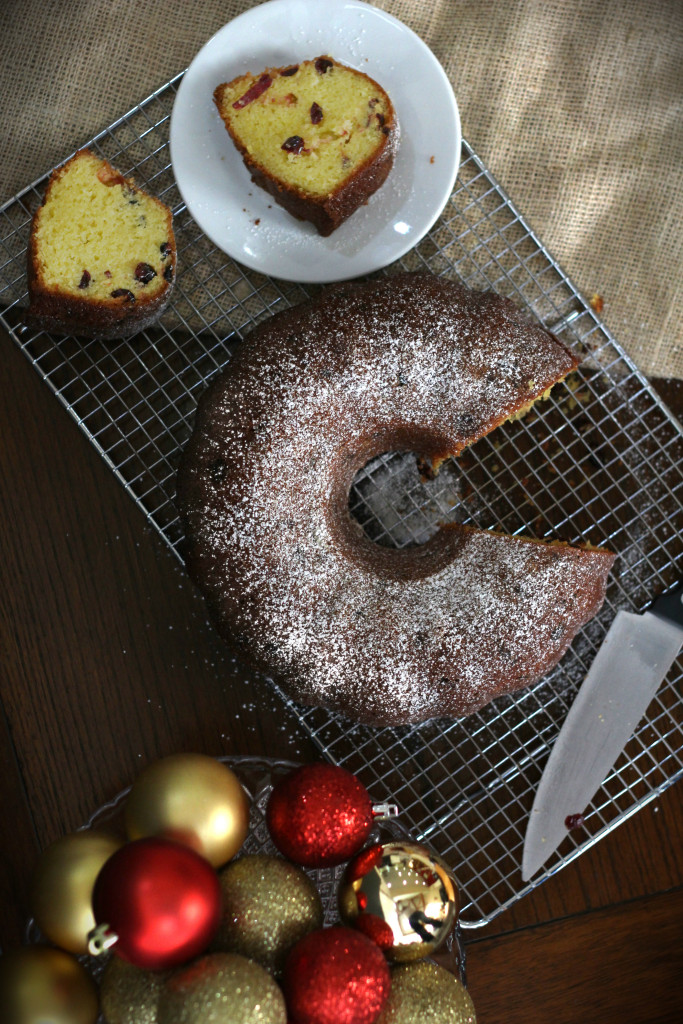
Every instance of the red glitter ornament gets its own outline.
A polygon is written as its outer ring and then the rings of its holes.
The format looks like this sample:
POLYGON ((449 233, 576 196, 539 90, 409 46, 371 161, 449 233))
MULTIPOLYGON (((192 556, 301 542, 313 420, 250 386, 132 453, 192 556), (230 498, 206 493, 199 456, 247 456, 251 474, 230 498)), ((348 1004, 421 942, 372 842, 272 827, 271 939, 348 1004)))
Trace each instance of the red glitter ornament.
POLYGON ((374 1024, 390 992, 390 973, 388 965, 378 946, 359 932, 343 927, 330 927, 311 932, 298 942, 289 955, 282 984, 289 1016, 299 1024, 374 1024))
POLYGON ((283 855, 296 863, 310 867, 334 866, 345 862, 360 849, 371 830, 373 819, 372 803, 365 787, 353 774, 340 767, 324 763, 315 763, 295 769, 276 784, 269 798, 266 813, 267 824, 274 843, 283 855))
POLYGON ((158 970, 177 966, 204 951, 213 937, 219 924, 221 905, 220 885, 217 874, 207 860, 188 847, 167 839, 151 837, 127 843, 108 859, 97 876, 92 897, 94 917, 98 927, 91 935, 91 953, 110 947, 118 956, 143 969, 158 970))

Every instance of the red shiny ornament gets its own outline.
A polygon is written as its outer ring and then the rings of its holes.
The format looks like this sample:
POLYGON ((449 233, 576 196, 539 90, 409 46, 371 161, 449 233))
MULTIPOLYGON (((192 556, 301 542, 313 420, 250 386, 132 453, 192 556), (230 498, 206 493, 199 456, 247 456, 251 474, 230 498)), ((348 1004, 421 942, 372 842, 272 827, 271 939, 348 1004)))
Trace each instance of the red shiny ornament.
POLYGON ((372 803, 365 787, 353 774, 340 767, 324 763, 316 763, 295 769, 274 785, 266 810, 266 820, 272 839, 280 852, 295 863, 310 867, 334 866, 343 863, 356 853, 366 840, 373 823, 372 803))
MULTIPOLYGON (((354 928, 356 929, 378 945, 384 951, 390 951, 394 947, 395 941, 394 935, 392 929, 382 918, 371 913, 360 913, 353 923, 354 928)), ((362 910, 361 901, 359 898, 359 906, 362 910)))
POLYGON ((158 970, 177 966, 203 952, 213 937, 219 924, 221 907, 220 886, 217 874, 208 861, 193 850, 172 840, 150 837, 127 843, 109 858, 100 871, 95 882, 92 900, 95 919, 98 925, 105 925, 118 937, 111 948, 118 956, 143 969, 158 970))
POLYGON ((362 878, 381 863, 384 851, 383 845, 378 843, 373 845, 362 851, 347 866, 346 877, 349 882, 362 878))
POLYGON ((378 946, 359 932, 343 927, 331 927, 312 932, 299 941, 289 955, 282 984, 289 1016, 299 1024, 374 1024, 390 992, 390 973, 388 965, 378 946))

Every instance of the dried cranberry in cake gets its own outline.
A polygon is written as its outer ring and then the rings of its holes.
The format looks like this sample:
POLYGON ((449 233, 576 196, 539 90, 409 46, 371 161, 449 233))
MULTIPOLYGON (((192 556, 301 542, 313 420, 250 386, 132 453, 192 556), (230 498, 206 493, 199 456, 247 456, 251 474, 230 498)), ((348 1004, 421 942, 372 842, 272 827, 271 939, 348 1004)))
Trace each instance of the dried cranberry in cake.
POLYGON ((281 148, 288 153, 300 154, 304 149, 304 141, 299 135, 294 135, 285 140, 281 148))
POLYGON ((263 74, 241 97, 232 104, 234 109, 238 110, 242 109, 255 100, 260 96, 269 88, 272 83, 271 77, 267 74, 263 74))
POLYGON ((28 251, 29 305, 26 322, 52 332, 105 339, 132 335, 152 323, 168 304, 173 280, 162 273, 172 261, 175 248, 171 210, 88 150, 81 150, 51 175, 43 202, 33 218, 28 251))
POLYGON ((139 262, 136 267, 134 273, 135 278, 142 284, 148 284, 156 275, 156 271, 149 263, 139 262))
POLYGON ((107 186, 120 185, 124 187, 124 191, 126 191, 126 182, 122 174, 105 161, 102 161, 97 171, 97 177, 100 182, 107 186))
POLYGON ((398 140, 398 126, 391 101, 380 85, 367 75, 339 63, 325 55, 293 67, 269 68, 259 74, 248 73, 215 88, 214 100, 227 129, 254 182, 266 190, 296 218, 311 221, 322 235, 328 235, 365 203, 384 182, 391 169, 398 140), (292 155, 305 155, 307 159, 293 160, 292 155), (260 85, 267 79, 267 92, 260 85))

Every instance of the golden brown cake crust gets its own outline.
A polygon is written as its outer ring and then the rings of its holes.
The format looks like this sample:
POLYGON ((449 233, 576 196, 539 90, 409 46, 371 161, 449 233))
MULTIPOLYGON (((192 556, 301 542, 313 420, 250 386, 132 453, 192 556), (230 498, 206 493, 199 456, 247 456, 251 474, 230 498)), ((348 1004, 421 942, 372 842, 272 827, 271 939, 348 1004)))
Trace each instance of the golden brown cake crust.
POLYGON ((422 546, 397 551, 372 544, 348 514, 348 491, 355 473, 377 453, 411 449, 434 463, 459 451, 526 406, 578 365, 576 358, 552 335, 522 315, 509 300, 424 274, 400 274, 377 281, 337 285, 260 325, 242 344, 223 375, 204 393, 178 475, 178 503, 186 531, 188 571, 204 592, 219 631, 243 659, 277 680, 296 701, 334 709, 362 722, 392 725, 471 713, 498 695, 528 686, 556 665, 578 630, 600 607, 614 556, 608 551, 537 542, 462 526, 448 526, 422 546))
MULTIPOLYGON (((386 105, 386 112, 381 145, 351 176, 329 195, 322 197, 310 196, 284 182, 278 180, 259 164, 247 150, 229 121, 222 113, 223 96, 233 85, 234 81, 220 84, 214 91, 214 101, 232 141, 240 153, 254 183, 269 193, 277 203, 298 219, 312 222, 321 236, 328 236, 347 219, 377 191, 385 181, 393 165, 399 134, 397 118, 389 97, 367 74, 357 71, 357 75, 371 82, 382 92, 386 105)), ((277 77, 285 68, 267 68, 263 73, 277 77)), ((328 61, 333 65, 343 66, 325 54, 314 61, 328 61)))
POLYGON ((106 161, 102 161, 102 171, 112 184, 123 184, 134 193, 142 193, 148 200, 157 204, 165 213, 167 221, 168 245, 166 287, 155 295, 137 294, 132 302, 127 296, 97 300, 72 294, 58 286, 47 286, 42 279, 35 228, 41 210, 49 200, 54 186, 73 162, 90 151, 80 149, 71 159, 51 174, 41 206, 34 212, 27 251, 27 268, 29 303, 25 316, 27 325, 58 334, 70 334, 87 338, 106 340, 132 335, 146 328, 156 321, 168 304, 175 279, 176 247, 172 224, 172 212, 164 203, 139 189, 132 179, 126 179, 106 161))

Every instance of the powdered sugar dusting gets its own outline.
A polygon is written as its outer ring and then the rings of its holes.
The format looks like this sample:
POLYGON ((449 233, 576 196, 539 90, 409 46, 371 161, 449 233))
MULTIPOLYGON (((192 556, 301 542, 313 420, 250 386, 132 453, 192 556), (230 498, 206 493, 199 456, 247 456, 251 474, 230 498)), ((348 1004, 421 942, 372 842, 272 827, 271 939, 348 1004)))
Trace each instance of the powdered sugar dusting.
POLYGON ((506 299, 470 293, 456 284, 422 275, 400 275, 384 281, 334 287, 315 301, 282 313, 255 331, 204 398, 179 476, 179 499, 189 538, 188 568, 207 595, 219 628, 241 652, 303 702, 336 708, 359 720, 390 724, 474 711, 496 695, 534 682, 558 661, 577 630, 599 607, 612 557, 604 553, 536 543, 457 526, 447 527, 421 547, 397 552, 376 547, 362 535, 347 515, 348 491, 355 472, 375 455, 387 450, 412 449, 435 461, 460 450, 533 400, 576 365, 572 356, 543 329, 528 322, 506 299))

